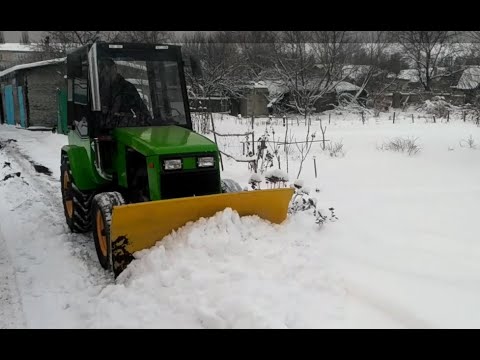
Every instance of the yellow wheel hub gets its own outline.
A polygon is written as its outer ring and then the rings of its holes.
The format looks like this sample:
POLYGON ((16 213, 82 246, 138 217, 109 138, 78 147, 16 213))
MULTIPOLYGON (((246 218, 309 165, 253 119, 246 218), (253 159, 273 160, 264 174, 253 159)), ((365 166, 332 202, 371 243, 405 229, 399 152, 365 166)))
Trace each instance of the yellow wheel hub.
POLYGON ((97 227, 96 232, 97 230, 97 236, 99 241, 99 245, 103 256, 107 256, 107 237, 105 231, 105 227, 102 215, 100 210, 97 210, 96 217, 96 221, 97 227))
MULTIPOLYGON (((64 194, 66 194, 69 192, 70 184, 70 179, 67 171, 64 172, 63 181, 63 186, 64 194)), ((69 198, 65 198, 65 205, 67 212, 69 218, 72 218, 73 214, 73 200, 69 198)))

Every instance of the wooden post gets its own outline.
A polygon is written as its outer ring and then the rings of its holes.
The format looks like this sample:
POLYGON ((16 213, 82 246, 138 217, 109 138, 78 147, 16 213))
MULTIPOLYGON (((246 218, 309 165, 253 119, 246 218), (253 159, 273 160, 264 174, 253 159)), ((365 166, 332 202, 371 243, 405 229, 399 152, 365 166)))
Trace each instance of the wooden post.
MULTIPOLYGON (((214 138, 215 142, 217 145, 218 146, 216 135, 214 123, 213 116, 212 112, 210 112, 210 113, 212 128, 214 134, 214 138)), ((223 172, 224 169, 223 164, 222 154, 220 153, 219 153, 221 166, 223 172)))
POLYGON ((361 112, 362 119, 362 123, 365 124, 365 122, 364 111, 361 112))
POLYGON ((466 113, 467 112, 463 111, 463 119, 464 123, 466 120, 466 113))
POLYGON ((394 111, 393 116, 393 125, 395 122, 395 117, 396 113, 394 111))
POLYGON ((252 118, 251 122, 252 132, 252 152, 254 156, 255 154, 255 145, 254 128, 254 121, 255 115, 253 107, 252 108, 252 118))
POLYGON ((252 152, 254 156, 255 154, 255 141, 254 132, 252 129, 252 152))
POLYGON ((330 126, 331 115, 330 113, 329 116, 329 124, 330 126))
POLYGON ((447 124, 449 121, 449 111, 447 111, 447 124))
POLYGON ((433 119, 434 123, 436 123, 436 119, 434 115, 433 114, 433 119))
POLYGON ((317 171, 316 162, 316 158, 317 157, 313 156, 314 166, 315 174, 315 178, 317 178, 317 171))
POLYGON ((412 123, 414 123, 414 115, 412 113, 412 123))

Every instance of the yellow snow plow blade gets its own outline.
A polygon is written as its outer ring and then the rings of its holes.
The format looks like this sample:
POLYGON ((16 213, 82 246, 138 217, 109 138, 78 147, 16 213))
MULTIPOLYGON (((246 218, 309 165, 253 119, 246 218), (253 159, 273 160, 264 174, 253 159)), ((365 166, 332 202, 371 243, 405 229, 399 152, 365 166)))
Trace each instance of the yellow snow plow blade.
POLYGON ((112 259, 114 272, 116 277, 124 269, 133 258, 132 254, 138 251, 152 247, 165 236, 189 222, 212 216, 219 211, 230 208, 238 212, 240 216, 256 215, 273 223, 280 224, 286 219, 289 204, 295 190, 291 188, 248 191, 164 200, 118 206, 113 208, 110 230, 110 236, 112 243, 112 259))

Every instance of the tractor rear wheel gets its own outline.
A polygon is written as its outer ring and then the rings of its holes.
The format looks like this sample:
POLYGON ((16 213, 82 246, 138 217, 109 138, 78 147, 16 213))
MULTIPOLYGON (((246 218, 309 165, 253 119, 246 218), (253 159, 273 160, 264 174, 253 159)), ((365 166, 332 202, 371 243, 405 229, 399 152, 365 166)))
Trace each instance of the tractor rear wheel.
POLYGON ((97 256, 102 267, 107 270, 111 270, 112 264, 112 250, 110 234, 110 230, 113 207, 125 204, 125 201, 121 194, 117 192, 103 192, 105 193, 100 193, 94 196, 92 204, 91 214, 93 221, 93 234, 97 256))
POLYGON ((60 177, 62 193, 62 199, 66 221, 71 231, 77 233, 84 233, 91 230, 91 225, 90 208, 93 196, 93 192, 88 192, 80 191, 75 184, 72 174, 68 157, 65 153, 62 153, 61 160, 61 173, 60 177))

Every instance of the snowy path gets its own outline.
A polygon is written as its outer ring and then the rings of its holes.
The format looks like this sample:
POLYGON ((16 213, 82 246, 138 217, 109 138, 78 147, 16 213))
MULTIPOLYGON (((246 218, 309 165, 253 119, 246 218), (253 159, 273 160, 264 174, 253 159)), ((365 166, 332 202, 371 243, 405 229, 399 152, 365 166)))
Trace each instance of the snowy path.
POLYGON ((13 328, 25 328, 25 322, 21 300, 18 290, 16 277, 9 252, 6 246, 1 227, 0 228, 0 329, 13 328))
POLYGON ((86 236, 69 234, 64 223, 62 205, 58 189, 60 184, 54 177, 37 173, 29 160, 21 153, 22 149, 16 142, 5 143, 0 154, 0 178, 20 172, 20 177, 15 176, 0 183, 2 198, 0 209, 1 226, 11 263, 15 271, 24 314, 27 321, 27 327, 33 328, 66 327, 78 327, 81 323, 77 313, 69 310, 71 304, 89 300, 91 295, 98 291, 107 280, 97 264, 96 256, 90 238, 86 236))

